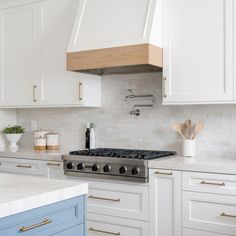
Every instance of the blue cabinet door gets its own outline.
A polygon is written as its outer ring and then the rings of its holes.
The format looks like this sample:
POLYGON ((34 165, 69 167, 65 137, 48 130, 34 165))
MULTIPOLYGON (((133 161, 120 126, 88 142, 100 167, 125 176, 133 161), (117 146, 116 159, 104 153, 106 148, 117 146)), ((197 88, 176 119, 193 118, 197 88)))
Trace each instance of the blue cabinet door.
POLYGON ((74 227, 78 230, 77 234, 66 234, 69 236, 84 236, 84 232, 85 214, 85 196, 79 196, 81 197, 74 198, 45 206, 21 213, 11 216, 0 219, 0 236, 49 236, 56 235, 61 232, 64 236, 67 229, 74 233, 76 230, 72 228, 74 227), (79 234, 78 232, 83 232, 79 234))

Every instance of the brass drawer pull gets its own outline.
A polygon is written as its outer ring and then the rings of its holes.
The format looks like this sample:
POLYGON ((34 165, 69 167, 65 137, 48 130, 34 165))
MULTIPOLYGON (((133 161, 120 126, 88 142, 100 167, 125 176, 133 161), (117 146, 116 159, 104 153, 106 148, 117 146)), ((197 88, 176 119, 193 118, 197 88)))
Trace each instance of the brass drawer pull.
POLYGON ((205 181, 201 181, 200 184, 205 185, 210 185, 221 186, 225 186, 225 183, 224 182, 220 183, 208 182, 204 180, 205 181))
POLYGON ((37 86, 35 85, 33 85, 33 102, 37 102, 36 95, 36 90, 37 86))
POLYGON ((44 219, 43 221, 37 224, 34 224, 30 226, 26 226, 25 228, 25 226, 21 226, 19 229, 20 232, 25 232, 39 227, 52 223, 52 221, 47 219, 44 219))
POLYGON ((115 233, 113 232, 107 231, 96 229, 92 227, 91 227, 87 230, 91 231, 105 234, 114 235, 119 235, 117 236, 121 235, 120 232, 115 233))
POLYGON ((171 172, 164 172, 156 171, 155 174, 160 175, 166 175, 170 176, 174 174, 171 172))
POLYGON ((79 82, 79 100, 82 101, 83 99, 83 83, 81 82, 79 82))
POLYGON ((49 162, 45 165, 52 166, 60 166, 62 164, 60 163, 55 163, 49 162))
POLYGON ((30 165, 23 165, 20 164, 16 165, 16 167, 23 168, 32 168, 32 166, 30 165))
POLYGON ((221 215, 219 216, 226 217, 236 218, 236 215, 230 215, 223 212, 224 213, 219 214, 221 215))
POLYGON ((163 98, 166 98, 167 97, 166 92, 166 82, 167 78, 165 77, 163 77, 163 98))
POLYGON ((120 202, 120 199, 118 198, 109 198, 101 197, 90 195, 89 194, 88 198, 100 200, 111 201, 116 202, 120 202))

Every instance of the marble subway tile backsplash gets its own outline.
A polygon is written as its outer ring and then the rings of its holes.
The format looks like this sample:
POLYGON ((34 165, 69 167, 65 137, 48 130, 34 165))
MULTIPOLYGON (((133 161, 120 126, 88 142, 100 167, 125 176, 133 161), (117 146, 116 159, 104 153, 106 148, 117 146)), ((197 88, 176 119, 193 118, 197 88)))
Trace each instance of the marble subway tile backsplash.
POLYGON ((68 150, 84 148, 84 134, 87 122, 94 122, 96 125, 96 145, 99 147, 113 147, 130 148, 153 149, 168 149, 180 151, 180 138, 172 129, 172 124, 176 122, 181 122, 189 118, 195 121, 203 121, 205 124, 205 129, 197 138, 197 146, 198 152, 223 152, 232 153, 236 152, 236 105, 199 105, 177 106, 161 106, 161 73, 148 73, 144 74, 102 76, 102 108, 56 108, 34 109, 21 109, 17 110, 18 123, 26 127, 27 131, 21 140, 20 146, 27 148, 33 146, 33 134, 30 130, 31 120, 36 120, 39 128, 52 130, 60 133, 61 148, 68 150), (137 117, 129 114, 134 104, 147 103, 148 100, 137 99, 126 102, 124 100, 129 88, 133 89, 135 94, 154 94, 156 99, 154 108, 145 108, 141 109, 141 116, 137 117))

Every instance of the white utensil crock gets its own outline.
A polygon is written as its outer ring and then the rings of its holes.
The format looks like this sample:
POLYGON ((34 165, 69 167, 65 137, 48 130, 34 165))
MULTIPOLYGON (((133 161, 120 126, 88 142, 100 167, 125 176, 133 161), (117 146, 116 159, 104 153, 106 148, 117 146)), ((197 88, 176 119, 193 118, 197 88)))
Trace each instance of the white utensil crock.
POLYGON ((10 143, 9 148, 10 151, 13 152, 17 152, 19 148, 17 144, 17 143, 20 139, 22 135, 21 133, 17 134, 5 134, 6 137, 10 143))
POLYGON ((182 143, 182 156, 187 157, 194 157, 196 154, 196 142, 197 141, 193 140, 185 139, 187 140, 183 140, 182 143))

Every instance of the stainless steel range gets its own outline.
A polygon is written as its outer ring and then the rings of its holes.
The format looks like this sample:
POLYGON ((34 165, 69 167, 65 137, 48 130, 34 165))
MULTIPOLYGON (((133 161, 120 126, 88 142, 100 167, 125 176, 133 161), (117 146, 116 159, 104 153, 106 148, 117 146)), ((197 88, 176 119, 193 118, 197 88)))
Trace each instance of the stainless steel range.
POLYGON ((64 170, 66 175, 73 176, 101 178, 132 181, 141 182, 148 182, 148 161, 151 160, 161 158, 168 156, 175 155, 177 152, 167 151, 160 151, 138 150, 120 149, 102 148, 97 149, 87 150, 74 151, 69 153, 69 155, 65 155, 62 157, 64 162, 64 170))

